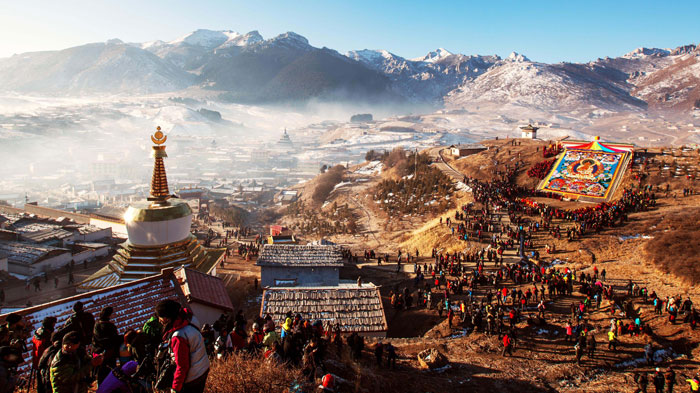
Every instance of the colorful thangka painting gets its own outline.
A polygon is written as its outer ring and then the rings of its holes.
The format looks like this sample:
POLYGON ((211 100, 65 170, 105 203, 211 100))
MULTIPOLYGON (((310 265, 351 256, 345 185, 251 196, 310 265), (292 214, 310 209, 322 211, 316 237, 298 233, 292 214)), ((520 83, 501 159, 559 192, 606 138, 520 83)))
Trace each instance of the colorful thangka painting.
POLYGON ((618 169, 627 152, 608 152, 583 149, 567 149, 550 173, 541 185, 540 190, 597 198, 607 198, 611 186, 618 175, 618 169))

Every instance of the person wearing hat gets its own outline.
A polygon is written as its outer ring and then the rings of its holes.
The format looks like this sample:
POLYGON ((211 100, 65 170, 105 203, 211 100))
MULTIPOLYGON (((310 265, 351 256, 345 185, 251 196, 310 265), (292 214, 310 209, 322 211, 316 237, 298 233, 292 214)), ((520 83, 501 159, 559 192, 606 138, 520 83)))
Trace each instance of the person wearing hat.
POLYGON ((695 376, 691 378, 687 378, 686 380, 689 384, 690 390, 691 392, 695 392, 700 391, 700 375, 696 374, 695 376))
POLYGON ((95 322, 94 316, 90 313, 83 310, 83 303, 80 300, 73 305, 73 313, 59 330, 60 334, 64 336, 73 331, 77 332, 80 337, 80 344, 85 347, 91 343, 95 322))
POLYGON ((82 347, 81 336, 76 330, 68 333, 63 337, 61 350, 56 353, 50 367, 50 380, 53 393, 87 393, 90 382, 90 378, 93 368, 100 365, 103 359, 102 355, 97 355, 90 358, 82 347))
POLYGON ((331 373, 324 375, 321 381, 321 385, 318 386, 319 391, 323 393, 330 393, 335 392, 335 377, 331 373))
POLYGON ((251 351, 259 351, 262 347, 263 340, 265 336, 258 322, 253 323, 249 341, 249 347, 251 351))
POLYGON ((265 326, 263 330, 264 336, 262 343, 266 351, 270 350, 275 342, 280 343, 281 339, 279 335, 275 329, 274 323, 270 320, 265 326))
POLYGON ((281 335, 281 339, 285 339, 286 336, 291 334, 291 330, 293 326, 293 323, 291 318, 287 317, 282 325, 281 335))
POLYGON ((160 323, 164 327, 163 343, 168 349, 168 355, 175 366, 170 393, 203 393, 210 366, 209 359, 206 352, 204 340, 198 328, 192 325, 187 317, 191 314, 184 310, 178 302, 168 299, 157 303, 155 311, 160 323))
POLYGON ((115 368, 119 347, 121 340, 117 328, 110 320, 113 310, 112 306, 106 306, 100 313, 98 322, 94 326, 92 341, 93 351, 96 353, 100 353, 104 354, 104 361, 97 369, 97 376, 98 386, 107 376, 111 369, 115 368))
POLYGON ((2 346, 0 349, 0 392, 4 393, 6 392, 10 393, 14 391, 19 382, 16 375, 16 367, 23 362, 22 353, 18 348, 7 346, 2 346))
POLYGON ((654 374, 653 379, 653 385, 654 383, 656 393, 664 393, 664 389, 665 381, 663 373, 661 373, 660 368, 657 367, 654 374))

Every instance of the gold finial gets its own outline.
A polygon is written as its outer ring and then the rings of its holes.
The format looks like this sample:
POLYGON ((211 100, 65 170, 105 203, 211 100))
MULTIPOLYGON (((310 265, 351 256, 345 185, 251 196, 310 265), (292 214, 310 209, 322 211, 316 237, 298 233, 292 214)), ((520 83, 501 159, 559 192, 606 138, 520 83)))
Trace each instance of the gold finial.
POLYGON ((159 145, 163 144, 166 142, 167 138, 163 133, 160 126, 158 126, 156 131, 154 135, 151 136, 151 139, 154 144, 159 145))

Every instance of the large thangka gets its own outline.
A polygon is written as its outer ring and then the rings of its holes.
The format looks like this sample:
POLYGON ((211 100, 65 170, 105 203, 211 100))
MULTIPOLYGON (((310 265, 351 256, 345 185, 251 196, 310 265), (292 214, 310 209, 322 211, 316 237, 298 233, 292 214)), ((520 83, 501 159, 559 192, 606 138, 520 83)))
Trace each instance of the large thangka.
POLYGON ((598 136, 594 141, 589 143, 569 142, 564 144, 565 150, 559 158, 548 175, 538 186, 539 190, 561 194, 573 199, 583 198, 600 201, 607 201, 612 197, 631 157, 633 149, 633 145, 605 144, 598 141, 598 136))

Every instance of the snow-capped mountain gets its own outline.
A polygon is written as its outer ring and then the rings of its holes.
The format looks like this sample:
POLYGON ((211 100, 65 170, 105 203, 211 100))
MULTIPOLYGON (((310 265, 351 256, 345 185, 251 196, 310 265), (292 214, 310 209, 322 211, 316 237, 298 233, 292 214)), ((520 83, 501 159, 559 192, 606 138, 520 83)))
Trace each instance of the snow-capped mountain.
POLYGON ((422 57, 411 59, 412 61, 421 62, 429 62, 433 63, 438 61, 446 57, 453 55, 451 52, 443 48, 438 48, 437 50, 429 52, 429 53, 422 57))
POLYGON ((361 50, 348 52, 346 56, 359 62, 372 69, 387 75, 393 81, 392 90, 414 101, 441 101, 443 96, 464 82, 472 79, 483 73, 500 59, 498 56, 467 56, 459 54, 453 54, 440 48, 420 58, 408 60, 385 50, 361 50))
POLYGON ((391 92, 389 79, 382 74, 327 48, 318 48, 311 46, 306 38, 293 32, 288 32, 267 40, 259 41, 240 47, 217 48, 206 64, 202 66, 199 73, 204 84, 212 89, 228 91, 223 97, 231 100, 249 102, 286 101, 290 100, 303 101, 310 98, 367 100, 388 99, 396 100, 401 97, 391 92))
POLYGON ((63 50, 20 54, 0 60, 0 91, 49 92, 57 94, 168 92, 194 87, 216 91, 221 98, 241 102, 303 102, 311 98, 428 103, 449 106, 483 102, 510 103, 552 110, 579 107, 601 108, 610 111, 655 108, 688 110, 700 105, 698 51, 697 45, 686 45, 673 49, 639 48, 615 58, 608 57, 581 64, 549 64, 534 62, 516 51, 503 59, 498 56, 464 55, 439 48, 418 58, 406 59, 387 50, 355 50, 342 55, 333 49, 314 47, 301 35, 291 31, 265 40, 256 30, 243 34, 230 30, 217 31, 200 29, 173 40, 126 44, 118 40, 84 45, 63 50))
POLYGON ((516 55, 499 62, 477 78, 466 82, 448 94, 445 100, 448 105, 457 106, 475 102, 511 103, 519 105, 551 110, 590 106, 612 110, 635 110, 642 109, 646 106, 644 102, 629 95, 630 88, 625 81, 625 74, 615 70, 606 69, 600 66, 563 63, 553 65, 528 61, 525 57, 516 55))
POLYGON ((200 29, 170 42, 157 41, 140 44, 140 47, 147 50, 187 71, 195 71, 210 59, 210 56, 214 54, 217 50, 232 47, 242 47, 250 45, 263 41, 263 38, 258 31, 253 31, 243 34, 229 30, 221 31, 216 31, 200 29))
POLYGON ((632 94, 649 103, 650 107, 658 109, 671 109, 685 111, 700 108, 700 47, 689 45, 673 50, 677 55, 671 57, 672 63, 665 67, 655 71, 647 73, 636 78, 632 94))

